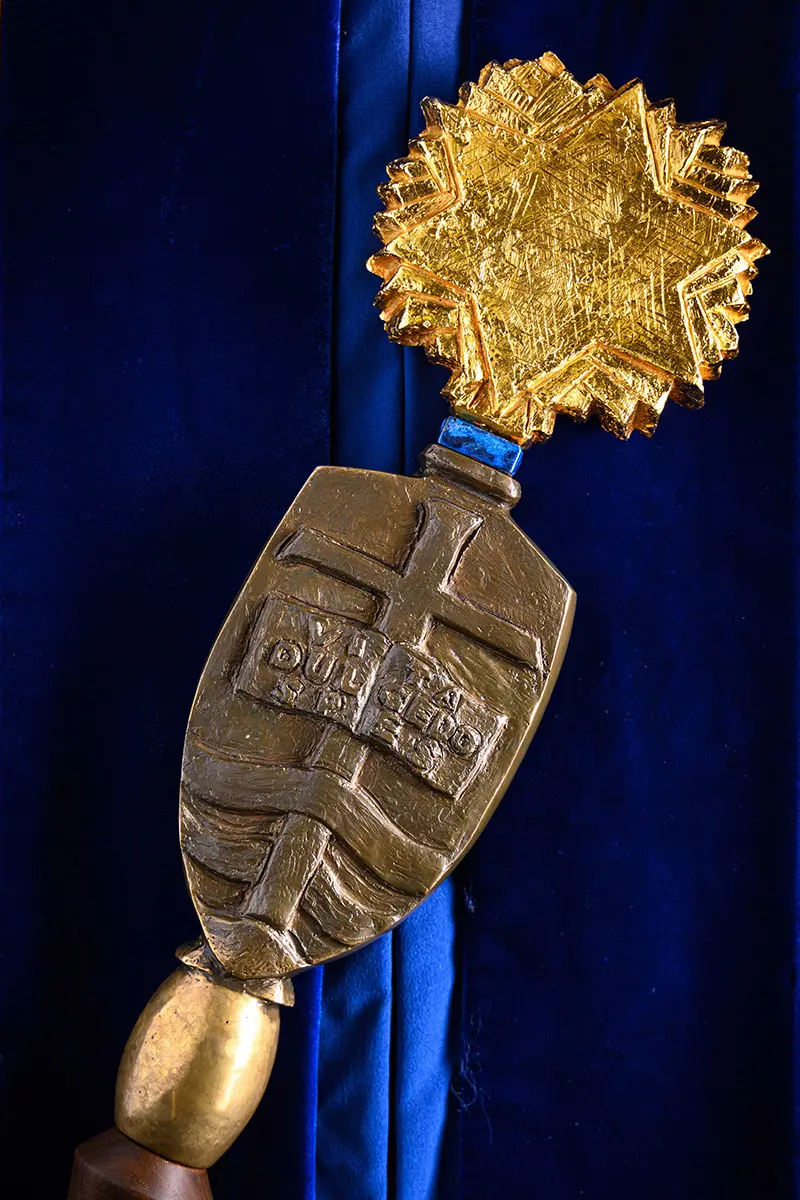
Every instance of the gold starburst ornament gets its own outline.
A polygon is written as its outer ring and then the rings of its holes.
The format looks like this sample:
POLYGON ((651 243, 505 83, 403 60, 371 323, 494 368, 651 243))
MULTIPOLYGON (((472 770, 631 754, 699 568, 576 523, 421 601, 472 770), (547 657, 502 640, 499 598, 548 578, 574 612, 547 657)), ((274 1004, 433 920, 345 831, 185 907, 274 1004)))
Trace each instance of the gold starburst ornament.
POLYGON ((718 377, 722 361, 737 354, 737 323, 746 318, 755 261, 768 250, 744 230, 756 211, 747 203, 756 189, 745 154, 722 144, 722 122, 678 124, 673 103, 651 105, 639 79, 617 90, 600 74, 582 86, 550 52, 536 61, 488 64, 476 84, 464 85, 458 105, 424 99, 425 131, 411 143, 409 155, 388 165, 389 181, 378 189, 387 208, 375 218, 375 230, 386 246, 367 265, 384 280, 377 301, 392 340, 424 346, 430 357, 453 372, 444 390, 455 412, 525 446, 550 437, 557 412, 582 420, 594 413, 607 430, 626 438, 635 429, 652 435, 668 397, 695 408, 702 404, 705 381, 718 377))

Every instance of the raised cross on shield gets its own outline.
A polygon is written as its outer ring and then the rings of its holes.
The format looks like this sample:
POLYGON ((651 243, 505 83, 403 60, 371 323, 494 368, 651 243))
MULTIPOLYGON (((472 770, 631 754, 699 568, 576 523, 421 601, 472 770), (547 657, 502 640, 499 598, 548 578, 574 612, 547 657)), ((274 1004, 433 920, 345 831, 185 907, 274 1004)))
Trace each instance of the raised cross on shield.
POLYGON ((438 447, 425 474, 412 478, 332 468, 315 471, 262 554, 220 634, 202 677, 187 733, 181 805, 182 847, 190 886, 211 950, 225 969, 243 979, 275 979, 346 952, 396 924, 451 870, 484 824, 502 794, 544 708, 566 645, 574 598, 567 584, 509 517, 511 497, 484 488, 485 479, 464 479, 464 460, 448 473, 448 454, 438 447))

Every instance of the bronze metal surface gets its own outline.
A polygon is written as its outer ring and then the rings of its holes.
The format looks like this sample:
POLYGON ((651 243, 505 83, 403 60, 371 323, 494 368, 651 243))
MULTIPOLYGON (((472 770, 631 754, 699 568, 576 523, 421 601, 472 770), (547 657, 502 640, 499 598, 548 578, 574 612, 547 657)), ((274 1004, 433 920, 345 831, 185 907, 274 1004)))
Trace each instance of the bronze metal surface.
POLYGON ((212 953, 225 970, 244 980, 273 980, 346 953, 397 924, 451 871, 482 829, 513 776, 550 696, 568 640, 575 594, 509 516, 520 489, 508 476, 442 447, 430 447, 418 478, 325 467, 314 472, 267 545, 226 621, 201 678, 187 732, 181 792, 181 842, 189 887, 212 953))
POLYGON ((143 1011, 125 1048, 117 1077, 115 1119, 118 1129, 133 1141, 175 1163, 196 1168, 209 1168, 233 1142, 254 1113, 267 1085, 276 1053, 279 1029, 279 1007, 212 980, 207 974, 181 966, 163 983, 143 1011))
POLYGON ((389 182, 378 189, 387 209, 375 218, 375 230, 386 245, 367 265, 384 280, 376 302, 393 340, 424 346, 430 357, 452 369, 445 391, 454 410, 524 445, 548 438, 560 412, 582 420, 595 412, 606 429, 626 438, 635 428, 652 435, 668 396, 693 407, 702 404, 704 381, 718 376, 722 360, 737 353, 736 323, 746 318, 755 260, 768 251, 743 230, 756 211, 747 203, 756 189, 745 154, 720 144, 725 127, 721 122, 678 124, 673 103, 651 105, 639 79, 616 90, 599 74, 582 87, 552 53, 535 61, 488 64, 475 84, 464 85, 458 105, 424 99, 425 131, 411 143, 409 156, 389 164, 389 182))

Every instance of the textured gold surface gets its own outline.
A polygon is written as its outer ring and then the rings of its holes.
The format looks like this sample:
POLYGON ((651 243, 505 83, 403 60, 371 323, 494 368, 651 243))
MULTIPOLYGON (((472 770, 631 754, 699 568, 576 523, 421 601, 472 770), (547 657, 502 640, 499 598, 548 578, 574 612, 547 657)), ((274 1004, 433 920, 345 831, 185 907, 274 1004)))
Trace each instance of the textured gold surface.
POLYGON ((320 468, 312 475, 265 548, 210 654, 190 717, 184 754, 181 799, 181 842, 189 887, 210 949, 222 968, 261 994, 281 998, 272 981, 351 951, 396 925, 450 872, 478 835, 507 788, 549 699, 568 640, 575 597, 567 583, 513 522, 509 512, 521 489, 508 475, 437 445, 423 456, 423 475, 412 478, 343 468, 320 468))
POLYGON ((616 91, 602 75, 581 86, 553 54, 533 62, 490 63, 475 84, 464 85, 458 106, 424 99, 425 131, 411 143, 409 156, 389 165, 390 182, 378 189, 387 207, 374 221, 386 249, 367 264, 384 282, 377 299, 390 336, 398 342, 423 345, 431 358, 453 369, 445 391, 454 410, 524 445, 549 437, 559 411, 582 420, 595 413, 605 428, 624 438, 636 429, 651 435, 668 397, 695 407, 702 403, 704 381, 718 376, 722 360, 737 354, 737 323, 747 316, 754 260, 768 251, 743 230, 755 211, 746 203, 756 188, 743 153, 720 145, 723 123, 679 124, 672 103, 651 105, 639 79, 616 91))
POLYGON ((221 984, 196 971, 181 966, 162 985, 142 1012, 124 1051, 117 1079, 115 1118, 118 1129, 128 1137, 167 1159, 193 1167, 209 1167, 222 1155, 249 1121, 265 1090, 275 1058, 279 1029, 279 1008, 221 984))

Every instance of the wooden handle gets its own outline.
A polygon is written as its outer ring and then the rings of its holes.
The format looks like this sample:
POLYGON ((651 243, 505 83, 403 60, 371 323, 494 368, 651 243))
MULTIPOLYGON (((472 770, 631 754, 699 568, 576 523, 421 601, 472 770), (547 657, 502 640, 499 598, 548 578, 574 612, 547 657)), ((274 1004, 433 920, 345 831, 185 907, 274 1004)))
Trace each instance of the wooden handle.
POLYGON ((73 1170, 67 1200, 213 1200, 206 1171, 174 1163, 136 1144, 116 1129, 111 1129, 79 1146, 75 1152, 73 1170))

